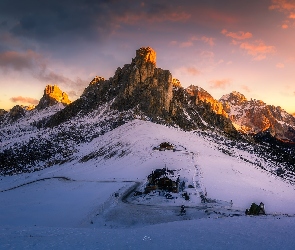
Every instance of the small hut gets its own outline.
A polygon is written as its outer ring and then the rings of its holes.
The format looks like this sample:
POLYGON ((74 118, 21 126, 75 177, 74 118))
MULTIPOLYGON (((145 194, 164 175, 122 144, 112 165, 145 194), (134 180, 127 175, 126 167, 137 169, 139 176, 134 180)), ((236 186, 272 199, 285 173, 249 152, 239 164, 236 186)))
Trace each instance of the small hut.
POLYGON ((248 209, 250 210, 246 209, 245 214, 248 215, 263 215, 267 214, 265 212, 265 207, 264 203, 261 202, 260 205, 258 205, 254 203, 252 203, 250 209, 248 209))
POLYGON ((166 168, 161 169, 157 169, 152 172, 153 173, 148 176, 148 184, 146 185, 145 192, 147 193, 154 190, 158 189, 170 192, 174 192, 175 193, 179 192, 179 177, 175 177, 174 175, 174 171, 170 170, 165 167, 166 168))

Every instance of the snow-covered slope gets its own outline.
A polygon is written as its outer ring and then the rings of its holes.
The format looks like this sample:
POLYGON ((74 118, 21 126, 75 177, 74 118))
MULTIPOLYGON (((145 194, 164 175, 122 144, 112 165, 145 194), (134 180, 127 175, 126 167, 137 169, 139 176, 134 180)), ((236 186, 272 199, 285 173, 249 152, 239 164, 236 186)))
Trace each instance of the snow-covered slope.
POLYGON ((203 192, 207 191, 209 198, 228 201, 232 200, 237 207, 244 209, 252 202, 264 201, 270 213, 292 213, 295 203, 292 199, 294 192, 294 187, 287 181, 273 174, 271 165, 263 161, 254 154, 232 147, 229 155, 221 152, 221 147, 228 149, 210 137, 204 138, 202 134, 197 132, 186 132, 179 129, 164 126, 141 120, 134 120, 119 127, 77 147, 71 161, 60 165, 56 165, 35 174, 20 175, 9 177, 2 177, 1 190, 6 189, 37 178, 60 176, 76 180, 105 180, 144 181, 153 169, 165 168, 181 170, 179 174, 186 179, 188 184, 195 185, 195 178, 201 184, 203 192), (164 151, 152 150, 165 140, 177 146, 175 151, 164 151), (255 164, 259 160, 260 167, 255 164))
POLYGON ((248 249, 263 243, 266 248, 275 249, 279 246, 291 250, 295 243, 289 231, 294 225, 295 190, 293 185, 254 164, 248 163, 245 159, 253 160, 256 156, 233 147, 230 155, 221 152, 220 147, 224 147, 210 136, 204 136, 203 131, 187 132, 177 129, 140 120, 133 120, 79 146, 71 161, 61 165, 56 165, 37 172, 10 176, 2 176, 0 186, 1 191, 0 196, 0 248, 61 248, 150 249, 159 249, 165 245, 160 236, 165 237, 169 249, 189 249, 193 246, 208 248, 248 249), (175 170, 186 183, 185 191, 190 194, 191 199, 187 201, 178 194, 173 194, 174 198, 170 200, 153 193, 145 196, 124 198, 124 194, 133 187, 142 190, 151 171, 165 166, 170 169, 175 170), (264 202, 268 215, 261 218, 249 218, 243 214, 252 202, 264 202), (175 150, 160 151, 153 149, 163 142, 175 144, 175 150), (181 203, 187 207, 187 215, 178 216, 181 203), (200 194, 207 193, 207 202, 202 204, 200 194), (232 235, 228 240, 223 239, 232 235), (267 240, 270 236, 272 243, 267 240))

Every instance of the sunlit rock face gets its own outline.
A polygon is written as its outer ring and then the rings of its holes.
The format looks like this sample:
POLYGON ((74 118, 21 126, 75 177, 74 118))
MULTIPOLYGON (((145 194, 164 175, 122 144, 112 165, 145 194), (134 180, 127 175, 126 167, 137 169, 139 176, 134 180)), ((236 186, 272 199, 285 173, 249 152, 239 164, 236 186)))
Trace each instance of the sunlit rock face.
POLYGON ((257 100, 247 100, 244 95, 237 92, 233 92, 223 96, 220 100, 236 128, 237 129, 245 133, 251 134, 255 134, 266 131, 269 131, 272 135, 281 140, 295 142, 295 117, 289 114, 280 107, 277 107, 270 105, 265 104, 263 101, 257 100))
POLYGON ((195 97, 195 104, 197 105, 201 102, 207 103, 210 104, 212 110, 217 114, 223 115, 223 116, 227 118, 228 116, 227 112, 224 109, 223 104, 218 101, 212 97, 209 93, 200 87, 195 86, 191 86, 187 88, 187 92, 193 97, 195 97))
POLYGON ((35 107, 38 109, 43 109, 47 107, 52 106, 58 103, 63 103, 61 104, 67 105, 71 103, 71 102, 68 97, 68 95, 64 92, 56 85, 47 85, 44 91, 44 95, 43 96, 40 100, 38 105, 35 107))
POLYGON ((151 47, 144 47, 136 50, 136 56, 129 65, 125 65, 122 69, 118 68, 112 81, 122 85, 124 89, 120 94, 119 92, 113 106, 120 110, 133 108, 136 106, 144 112, 153 116, 159 116, 166 112, 169 112, 170 105, 173 93, 172 92, 173 87, 172 80, 172 76, 169 70, 164 70, 156 67, 156 53, 151 47))
POLYGON ((155 66, 156 68, 156 53, 152 48, 148 47, 143 47, 137 50, 136 49, 136 53, 135 62, 137 67, 140 68, 144 65, 147 65, 147 63, 151 63, 150 64, 155 66))
POLYGON ((174 78, 172 80, 173 87, 176 88, 181 88, 182 87, 180 81, 178 79, 174 78))

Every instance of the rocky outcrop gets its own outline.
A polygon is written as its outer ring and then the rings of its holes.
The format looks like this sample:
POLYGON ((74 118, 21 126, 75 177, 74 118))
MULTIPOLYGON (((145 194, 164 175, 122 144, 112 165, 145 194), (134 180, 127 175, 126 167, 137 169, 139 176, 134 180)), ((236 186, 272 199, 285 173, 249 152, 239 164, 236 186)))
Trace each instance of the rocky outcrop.
POLYGON ((71 102, 68 97, 68 95, 64 92, 56 85, 47 85, 44 91, 43 97, 40 99, 39 103, 36 107, 38 110, 46 108, 54 105, 58 103, 61 103, 66 106, 67 105, 71 103, 71 102))
POLYGON ((11 121, 15 121, 25 116, 25 112, 26 110, 23 106, 19 105, 14 106, 9 112, 8 115, 8 119, 11 121))
POLYGON ((6 110, 2 109, 0 109, 0 116, 2 116, 8 113, 6 110))
POLYGON ((187 89, 188 94, 193 97, 196 105, 197 105, 201 102, 206 103, 209 105, 213 112, 214 112, 217 114, 223 115, 224 117, 228 118, 228 114, 227 113, 224 109, 223 104, 218 101, 212 97, 209 93, 200 87, 190 85, 187 89))
POLYGON ((224 96, 220 100, 228 114, 231 120, 237 129, 242 132, 249 134, 255 134, 267 131, 273 136, 280 140, 286 141, 295 142, 295 118, 290 114, 289 114, 280 107, 276 107, 271 105, 268 105, 262 101, 258 100, 247 100, 244 95, 237 92, 233 92, 229 94, 224 96))
POLYGON ((36 108, 35 107, 34 105, 27 106, 21 105, 17 105, 15 106, 9 110, 9 112, 2 109, 0 109, 0 127, 3 127, 8 124, 15 122, 24 117, 32 110, 36 108))
POLYGON ((119 92, 117 97, 114 102, 113 107, 119 110, 125 110, 136 107, 145 113, 153 117, 162 116, 169 112, 170 105, 172 98, 172 88, 173 90, 172 76, 170 72, 156 67, 156 52, 149 47, 145 48, 142 48, 136 51, 136 57, 133 59, 131 64, 122 69, 118 69, 112 81, 122 86, 122 91, 119 92))
POLYGON ((0 127, 4 122, 5 116, 8 112, 6 110, 2 109, 0 109, 0 127))

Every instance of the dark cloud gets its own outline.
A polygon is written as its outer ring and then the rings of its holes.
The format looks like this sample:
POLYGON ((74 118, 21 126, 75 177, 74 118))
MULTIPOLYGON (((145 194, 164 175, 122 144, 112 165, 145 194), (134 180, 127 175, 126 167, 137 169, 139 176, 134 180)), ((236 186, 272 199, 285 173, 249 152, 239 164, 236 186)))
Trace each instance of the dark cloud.
POLYGON ((10 27, 10 32, 17 36, 25 37, 48 43, 53 40, 68 42, 75 42, 75 39, 82 40, 101 40, 110 35, 111 33, 125 25, 136 25, 139 23, 144 24, 147 22, 163 22, 167 21, 171 22, 184 21, 190 18, 191 14, 187 13, 183 8, 175 5, 174 1, 167 3, 167 1, 152 1, 142 2, 133 0, 119 1, 115 0, 111 1, 101 0, 70 0, 62 1, 58 0, 44 1, 28 0, 24 1, 20 0, 2 0, 0 3, 0 16, 6 17, 6 19, 13 20, 13 24, 10 27))
POLYGON ((110 19, 112 12, 111 4, 115 1, 81 1, 77 0, 67 1, 54 0, 50 1, 44 1, 28 0, 24 1, 18 0, 2 0, 0 3, 0 15, 4 15, 11 20, 16 20, 10 30, 14 35, 26 37, 33 39, 41 40, 44 42, 61 37, 65 39, 68 38, 81 38, 88 39, 92 37, 99 37, 112 30, 112 22, 110 19))
POLYGON ((247 3, 252 1, 243 2, 231 0, 221 1, 210 1, 200 0, 196 1, 188 0, 184 1, 172 0, 168 1, 162 0, 139 1, 133 0, 127 0, 123 1, 115 0, 54 0, 48 1, 26 0, 0 0, 0 16, 5 20, 3 24, 6 24, 9 28, 9 32, 18 37, 24 37, 37 41, 41 41, 49 46, 55 45, 66 46, 71 43, 75 43, 83 41, 103 41, 116 31, 129 32, 147 28, 151 31, 159 29, 159 22, 162 29, 178 29, 178 31, 186 29, 188 25, 197 29, 196 23, 216 25, 220 27, 221 23, 228 24, 236 24, 241 16, 246 16, 248 23, 250 18, 248 13, 252 13, 259 9, 266 7, 261 3, 269 0, 256 1, 254 11, 251 4, 247 3), (172 27, 166 24, 172 22, 176 25, 172 27), (186 23, 186 26, 176 26, 180 23, 186 23))
POLYGON ((6 27, 8 23, 7 21, 4 21, 0 22, 0 27, 6 27))
POLYGON ((5 69, 13 69, 19 71, 30 69, 33 69, 40 59, 40 55, 32 51, 21 52, 11 51, 5 51, 7 52, 0 53, 0 68, 5 69))
POLYGON ((7 51, 0 54, 0 69, 7 71, 11 70, 18 71, 24 71, 24 70, 28 72, 41 82, 53 84, 57 84, 69 88, 74 89, 73 96, 79 95, 87 85, 89 81, 85 81, 79 78, 73 80, 61 74, 56 73, 49 69, 48 70, 46 59, 42 55, 37 53, 33 51, 20 52, 12 51, 7 51))

